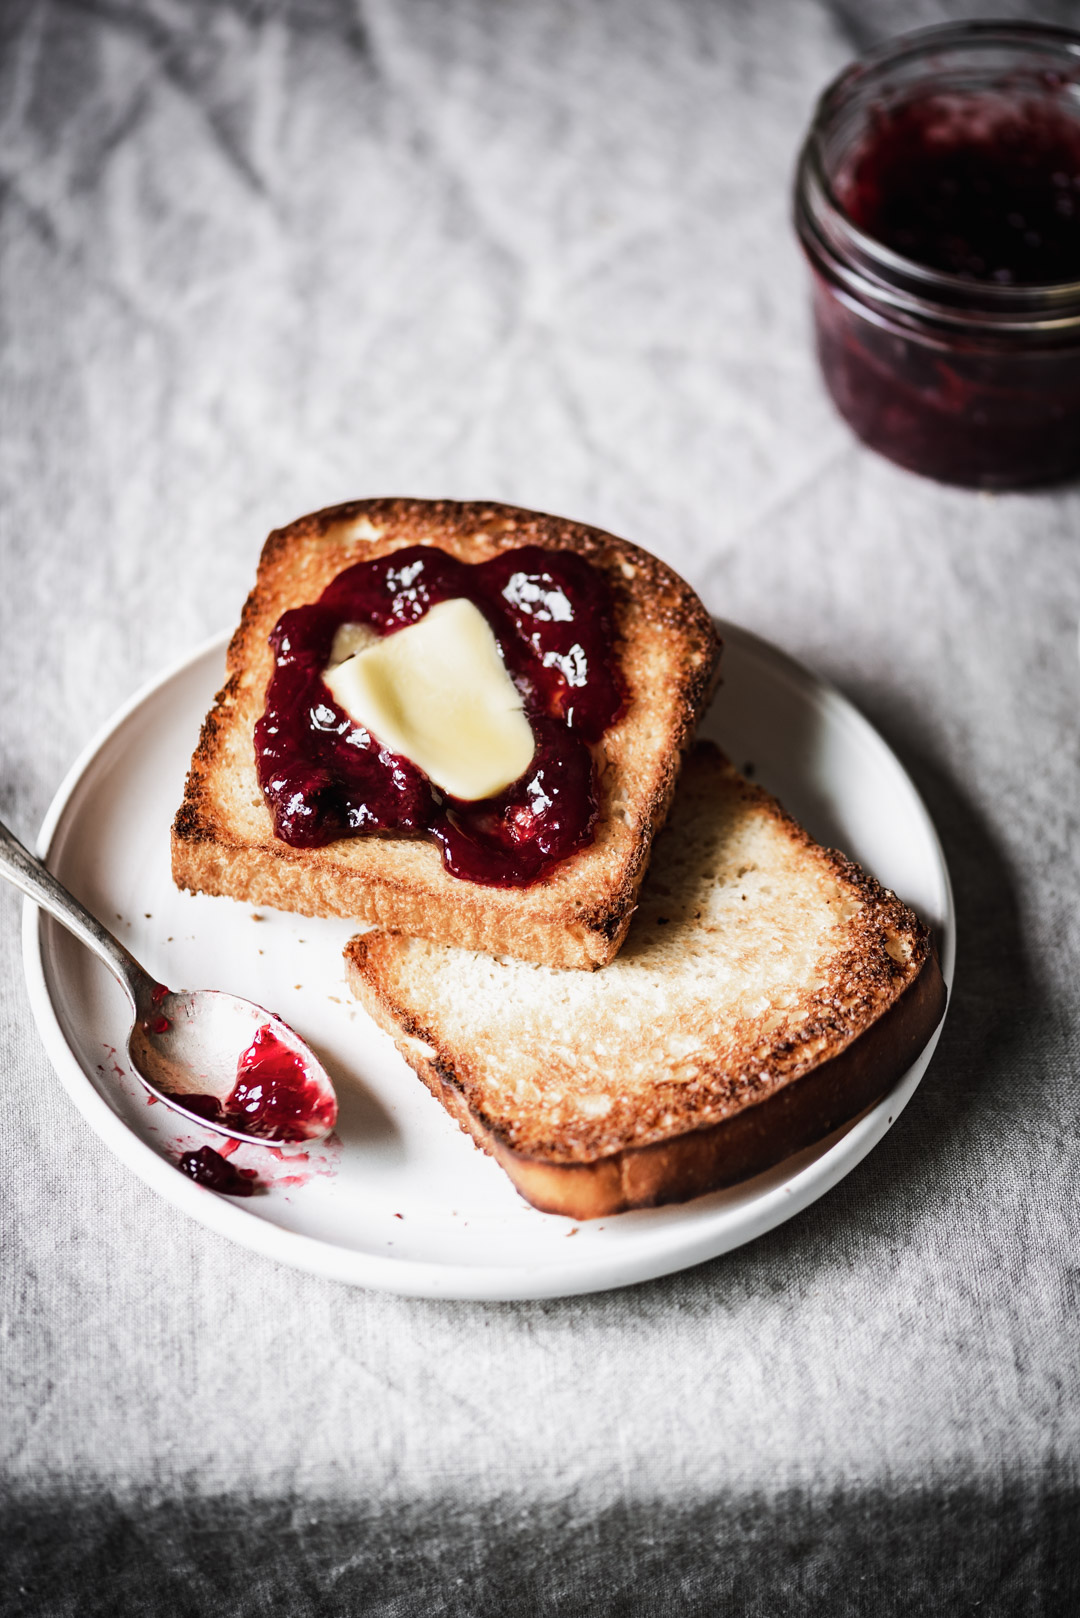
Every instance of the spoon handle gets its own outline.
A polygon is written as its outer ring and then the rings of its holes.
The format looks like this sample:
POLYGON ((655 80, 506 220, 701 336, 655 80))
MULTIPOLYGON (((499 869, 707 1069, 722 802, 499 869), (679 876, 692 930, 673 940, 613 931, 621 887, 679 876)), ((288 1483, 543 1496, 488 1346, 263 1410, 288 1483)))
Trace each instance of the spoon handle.
POLYGON ((147 1004, 155 983, 128 951, 46 868, 42 862, 29 852, 0 820, 0 875, 8 880, 73 934, 107 966, 126 990, 138 1015, 141 1006, 147 1004))

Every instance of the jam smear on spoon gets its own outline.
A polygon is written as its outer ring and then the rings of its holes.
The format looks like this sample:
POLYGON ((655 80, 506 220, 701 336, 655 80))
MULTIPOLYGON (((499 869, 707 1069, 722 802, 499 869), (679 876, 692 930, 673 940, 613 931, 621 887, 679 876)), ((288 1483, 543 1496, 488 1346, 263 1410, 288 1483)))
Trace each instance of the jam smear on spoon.
POLYGON ((211 1122, 248 1135, 292 1143, 308 1140, 330 1124, 324 1092, 311 1078, 302 1058, 276 1035, 269 1023, 259 1029, 252 1043, 239 1059, 235 1086, 224 1104, 210 1094, 179 1094, 171 1097, 190 1112, 211 1122))

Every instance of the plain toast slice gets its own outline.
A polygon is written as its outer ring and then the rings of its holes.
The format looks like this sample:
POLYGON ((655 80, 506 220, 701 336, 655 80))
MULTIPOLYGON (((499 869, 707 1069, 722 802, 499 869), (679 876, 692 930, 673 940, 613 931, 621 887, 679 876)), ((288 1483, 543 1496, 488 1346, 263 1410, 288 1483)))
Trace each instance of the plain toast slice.
POLYGON ((710 619, 691 588, 656 557, 608 533, 506 505, 376 499, 328 509, 271 534, 263 550, 256 582, 229 648, 227 680, 204 724, 172 833, 173 878, 180 887, 318 916, 341 916, 451 943, 562 967, 593 968, 613 959, 625 935, 656 832, 666 816, 682 757, 714 688, 719 645, 710 619), (439 849, 429 839, 379 836, 348 837, 317 849, 296 849, 277 839, 257 780, 253 736, 274 662, 267 636, 285 609, 314 601, 345 567, 415 544, 435 545, 472 564, 526 544, 575 551, 605 573, 614 597, 618 656, 628 695, 625 712, 595 747, 600 812, 594 840, 533 887, 503 889, 462 881, 445 870, 439 849))
POLYGON ((345 951, 350 985, 428 1087, 537 1208, 582 1219, 689 1198, 752 1176, 831 1132, 882 1096, 914 1060, 944 1013, 945 989, 927 931, 910 909, 841 855, 816 844, 766 792, 742 779, 711 743, 698 743, 686 762, 668 825, 660 835, 627 941, 615 962, 590 977, 380 932, 355 937, 345 951))

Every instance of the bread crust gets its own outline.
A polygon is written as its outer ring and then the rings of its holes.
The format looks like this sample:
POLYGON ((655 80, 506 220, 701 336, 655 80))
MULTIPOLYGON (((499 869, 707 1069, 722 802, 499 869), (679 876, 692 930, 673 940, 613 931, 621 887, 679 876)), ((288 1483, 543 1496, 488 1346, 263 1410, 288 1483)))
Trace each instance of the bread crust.
POLYGON ((555 974, 496 993, 529 1015, 529 996, 543 1009, 521 1042, 530 1051, 547 1029, 544 1056, 514 1058, 509 1073, 483 1005, 464 1023, 448 1000, 463 988, 483 994, 483 972, 460 964, 441 995, 436 978, 453 953, 377 932, 353 938, 345 950, 351 989, 436 1097, 536 1207, 582 1220, 693 1197, 752 1176, 829 1134, 884 1095, 924 1046, 945 1010, 945 989, 928 931, 905 905, 840 853, 821 847, 764 791, 741 778, 711 744, 698 744, 685 770, 670 825, 661 838, 626 949, 591 990, 575 999, 575 1027, 561 1031, 551 1013, 566 995, 555 974), (758 968, 750 967, 751 993, 740 998, 729 985, 730 1006, 706 1004, 732 962, 746 911, 722 929, 705 915, 702 882, 716 877, 717 844, 736 850, 741 827, 778 853, 766 875, 776 894, 761 903, 763 936, 753 960, 775 958, 777 914, 793 909, 795 937, 814 912, 826 943, 811 950, 810 971, 786 981, 787 966, 757 1008, 758 968), (645 1052, 645 1081, 612 1080, 597 1119, 584 1116, 580 1098, 602 1084, 597 1046, 626 1063, 645 1052), (667 1009, 658 1022, 637 1009, 648 975, 660 972, 667 1009), (677 1071, 681 1037, 693 1051, 693 1084, 677 1071), (695 957, 707 956, 705 989, 690 984, 695 957), (568 1110, 559 1094, 569 1087, 577 1098, 568 1110), (712 838, 710 813, 721 828, 712 838))
POLYGON ((547 1161, 514 1151, 467 1105, 451 1063, 423 1054, 425 1042, 417 1035, 401 1037, 406 1018, 395 1019, 364 977, 362 955, 346 954, 351 988, 371 1015, 393 1037, 423 1083, 479 1147, 498 1162, 524 1198, 538 1210, 582 1221, 644 1208, 685 1201, 750 1179, 827 1136, 880 1100, 916 1059, 945 1013, 947 995, 936 952, 931 948, 914 979, 887 1011, 849 1045, 799 1078, 719 1123, 586 1162, 574 1163, 547 1161))
POLYGON ((720 646, 711 621, 694 592, 664 563, 639 547, 582 524, 505 505, 384 499, 327 508, 270 534, 262 551, 257 578, 228 649, 226 682, 204 722, 172 833, 172 874, 178 886, 312 915, 347 917, 415 935, 555 966, 591 969, 611 961, 625 937, 655 835, 665 820, 684 752, 715 687, 720 646), (595 747, 600 812, 594 840, 531 888, 501 889, 464 882, 446 871, 438 848, 427 838, 380 837, 345 838, 320 849, 295 849, 277 839, 256 778, 253 737, 274 663, 267 636, 284 610, 317 599, 331 579, 348 566, 415 544, 436 544, 470 564, 528 544, 574 551, 604 572, 614 596, 617 650, 628 692, 627 711, 595 747))

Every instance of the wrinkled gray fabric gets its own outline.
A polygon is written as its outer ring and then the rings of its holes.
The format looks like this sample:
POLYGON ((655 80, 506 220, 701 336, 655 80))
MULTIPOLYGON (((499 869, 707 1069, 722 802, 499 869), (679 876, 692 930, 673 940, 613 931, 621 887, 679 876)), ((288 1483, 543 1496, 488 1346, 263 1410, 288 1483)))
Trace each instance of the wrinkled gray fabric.
POLYGON ((1015 13, 1019 7, 716 1, 201 4, 7 4, 0 14, 0 246, 3 817, 29 838, 78 747, 144 678, 238 615, 265 530, 315 506, 381 492, 505 499, 601 524, 659 551, 691 578, 713 610, 764 634, 839 683, 900 751, 936 818, 957 887, 961 940, 955 1001, 932 1069, 895 1131, 843 1185, 786 1227, 723 1260, 634 1290, 549 1304, 418 1303, 326 1284, 241 1252, 155 1199, 92 1136, 52 1076, 26 1009, 14 896, 1 894, 6 1117, 2 1139, 4 1420, 0 1432, 9 1527, 4 1612, 533 1612, 1076 1611, 1080 1367, 1078 770, 1080 491, 983 497, 911 478, 855 445, 816 376, 787 194, 795 151, 818 88, 867 39, 946 15, 1015 13))

